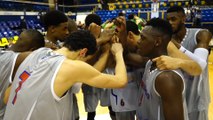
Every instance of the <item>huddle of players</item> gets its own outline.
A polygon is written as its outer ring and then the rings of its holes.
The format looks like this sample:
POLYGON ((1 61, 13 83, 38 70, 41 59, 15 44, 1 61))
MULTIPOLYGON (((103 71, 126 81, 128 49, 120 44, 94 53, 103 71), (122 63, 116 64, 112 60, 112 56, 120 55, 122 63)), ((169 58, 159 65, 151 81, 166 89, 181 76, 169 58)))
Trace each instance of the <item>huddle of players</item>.
MULTIPOLYGON (((97 23, 94 19, 97 15, 92 14, 87 16, 85 29, 89 30, 90 32, 79 30, 69 35, 68 26, 68 20, 64 14, 58 11, 50 12, 46 14, 46 24, 47 33, 45 37, 46 46, 56 49, 55 53, 52 49, 43 48, 33 51, 28 57, 24 56, 18 69, 15 63, 22 57, 24 53, 14 53, 13 63, 5 73, 1 80, 9 80, 2 90, 6 95, 1 97, 9 96, 3 100, 8 100, 4 120, 19 119, 79 119, 73 106, 73 90, 80 87, 73 84, 80 82, 88 85, 83 84, 86 110, 94 120, 94 114, 98 99, 102 96, 106 97, 108 96, 99 93, 104 93, 110 95, 109 98, 100 98, 106 101, 105 105, 109 105, 115 113, 115 117, 111 119, 122 120, 132 120, 136 117, 140 120, 169 119, 185 120, 183 119, 200 120, 208 120, 208 105, 210 101, 207 66, 208 50, 208 44, 212 36, 207 30, 201 29, 190 29, 184 27, 185 17, 183 8, 175 6, 168 9, 167 14, 167 21, 157 18, 151 19, 146 25, 140 33, 137 26, 134 22, 126 21, 124 17, 118 17, 115 22, 117 33, 113 33, 112 30, 106 30, 102 32, 100 27, 101 21, 97 23), (60 47, 56 40, 62 40, 66 38, 62 47, 60 47), (13 84, 9 93, 7 87, 13 78, 13 84), (108 89, 104 91, 92 87, 105 88, 117 88, 115 89, 108 89), (92 67, 77 61, 72 60, 80 60, 89 63, 92 67), (91 56, 97 50, 96 43, 98 46, 98 51, 95 55, 91 56), (13 76, 11 71, 16 72, 13 76), (104 71, 108 74, 99 73, 104 71), (110 102, 105 100, 110 98, 110 102), (27 99, 26 96, 32 96, 27 99), (96 57, 100 57, 98 61, 96 57)), ((1 52, 1 56, 6 55, 7 52, 1 52)), ((2 112, 5 106, 1 105, 2 112)), ((33 49, 27 49, 23 51, 35 50, 33 49)), ((6 60, 1 57, 2 62, 6 60)), ((41 47, 45 44, 41 44, 41 47)))

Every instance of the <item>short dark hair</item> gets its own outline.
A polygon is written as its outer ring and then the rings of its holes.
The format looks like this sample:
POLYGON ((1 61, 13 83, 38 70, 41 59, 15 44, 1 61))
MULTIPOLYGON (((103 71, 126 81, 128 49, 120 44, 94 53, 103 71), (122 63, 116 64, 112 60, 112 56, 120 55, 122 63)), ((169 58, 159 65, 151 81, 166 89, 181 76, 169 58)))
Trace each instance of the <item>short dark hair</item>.
POLYGON ((62 12, 57 10, 52 10, 54 11, 50 11, 45 14, 42 18, 42 21, 44 25, 46 30, 49 28, 47 27, 54 25, 52 26, 56 26, 60 24, 68 21, 68 17, 62 12))
POLYGON ((35 50, 39 48, 44 47, 45 45, 44 37, 43 36, 39 31, 31 29, 26 29, 28 30, 24 30, 21 34, 17 42, 13 45, 12 45, 10 49, 16 52, 22 52, 31 50, 35 50), (21 38, 22 33, 23 34, 28 38, 23 38, 25 39, 21 38))
POLYGON ((151 20, 147 22, 146 26, 151 26, 155 29, 160 33, 166 35, 171 39, 173 33, 171 25, 168 21, 158 18, 155 18, 151 19, 151 20))
POLYGON ((100 26, 102 22, 101 17, 99 15, 95 14, 90 14, 88 15, 87 15, 85 19, 85 24, 87 28, 91 23, 94 23, 100 26))
POLYGON ((128 17, 129 20, 134 19, 135 14, 129 14, 128 17))
POLYGON ((167 11, 167 13, 176 12, 180 12, 184 14, 182 15, 185 15, 185 11, 184 11, 183 7, 179 6, 174 6, 170 7, 167 11))
POLYGON ((77 24, 76 24, 74 20, 70 19, 68 21, 68 29, 69 33, 71 33, 78 30, 77 24))
POLYGON ((77 31, 76 31, 70 34, 69 37, 67 37, 64 43, 64 47, 69 48, 67 49, 76 51, 79 50, 83 48, 87 48, 88 50, 87 54, 85 55, 91 55, 95 53, 97 49, 96 44, 96 40, 95 38, 89 31, 85 30, 79 30, 77 31))
POLYGON ((31 29, 29 29, 23 32, 26 32, 28 36, 31 36, 31 43, 35 49, 37 49, 41 47, 44 47, 45 45, 44 37, 39 31, 31 29))
POLYGON ((137 24, 131 21, 126 21, 126 29, 127 33, 130 31, 137 35, 141 34, 140 33, 138 29, 138 28, 137 24))

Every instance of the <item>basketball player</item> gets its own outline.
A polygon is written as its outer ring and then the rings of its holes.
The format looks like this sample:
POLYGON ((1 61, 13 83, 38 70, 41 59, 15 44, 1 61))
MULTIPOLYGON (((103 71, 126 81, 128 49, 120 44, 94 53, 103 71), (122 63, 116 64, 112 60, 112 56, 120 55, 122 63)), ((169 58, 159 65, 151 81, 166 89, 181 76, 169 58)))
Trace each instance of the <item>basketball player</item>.
POLYGON ((75 21, 71 19, 68 19, 68 30, 70 35, 72 32, 79 30, 78 29, 77 25, 75 21))
MULTIPOLYGON (((100 16, 99 16, 96 14, 90 14, 86 16, 85 21, 85 25, 84 29, 89 30, 95 37, 97 42, 97 46, 100 48, 102 47, 101 45, 106 42, 110 40, 112 37, 113 32, 111 31, 110 30, 101 32, 101 21, 102 23, 100 16)), ((99 88, 92 87, 88 85, 84 84, 82 86, 82 90, 84 98, 84 102, 85 110, 87 113, 88 111, 87 120, 94 120, 96 114, 96 110, 100 97, 100 95, 101 89, 99 88)), ((89 60, 89 64, 93 64, 95 60, 95 56, 90 62, 89 60)), ((98 56, 97 54, 96 56, 98 56)))
MULTIPOLYGON (((157 69, 156 65, 151 62, 153 61, 148 61, 146 65, 142 80, 141 80, 139 92, 139 107, 137 111, 137 116, 139 120, 155 120, 159 119, 166 120, 187 120, 188 116, 187 117, 187 112, 184 95, 185 93, 185 89, 183 76, 179 70, 175 70, 163 71, 157 69)), ((154 18, 149 21, 148 22, 142 31, 141 38, 138 43, 139 52, 141 56, 146 56, 151 59, 163 55, 167 55, 167 46, 171 39, 172 35, 172 28, 170 24, 166 21, 158 18, 154 18)))
POLYGON ((69 35, 68 26, 68 19, 66 15, 62 12, 61 11, 53 10, 54 11, 50 11, 45 14, 42 19, 46 30, 47 32, 45 38, 45 46, 53 49, 57 49, 61 47, 58 42, 58 40, 60 41, 64 41, 65 38, 69 35))
POLYGON ((179 44, 175 44, 179 49, 181 51, 187 55, 189 57, 198 63, 202 69, 202 74, 194 77, 187 74, 185 75, 186 83, 186 97, 189 115, 189 119, 192 120, 208 120, 208 107, 210 102, 210 98, 208 78, 208 68, 207 64, 208 56, 208 46, 210 41, 212 37, 212 35, 209 31, 205 29, 193 28, 186 28, 185 25, 186 16, 183 8, 179 6, 173 6, 167 10, 167 18, 168 20, 172 26, 173 32, 173 39, 179 44))
MULTIPOLYGON (((75 87, 72 88, 75 89, 75 90, 76 91, 72 90, 73 94, 73 114, 72 117, 73 115, 73 120, 79 120, 80 118, 79 113, 79 109, 77 101, 77 97, 76 97, 75 93, 78 93, 79 92, 81 87, 80 88, 81 84, 82 83, 78 83, 75 85, 73 85, 78 87, 73 88, 75 87)), ((78 30, 78 29, 77 25, 74 20, 68 19, 68 30, 70 35, 73 31, 74 32, 78 30)))
MULTIPOLYGON (((128 60, 125 59, 126 69, 127 67, 128 80, 128 84, 124 88, 116 89, 112 89, 111 91, 110 98, 112 109, 115 113, 116 117, 116 120, 134 120, 137 107, 138 107, 137 101, 138 93, 137 79, 135 78, 138 78, 135 73, 135 72, 137 69, 137 68, 129 64, 128 65, 128 60)), ((126 43, 128 44, 127 48, 124 49, 129 52, 136 53, 136 48, 137 42, 140 38, 140 33, 138 29, 138 27, 135 22, 130 21, 126 21, 126 25, 127 39, 126 43)), ((108 73, 112 73, 112 70, 109 68, 106 70, 110 72, 108 73)), ((126 53, 123 55, 126 56, 126 53)))
POLYGON ((15 52, 19 52, 32 51, 37 49, 43 46, 44 46, 44 39, 42 34, 36 30, 30 29, 26 30, 25 30, 20 34, 18 39, 16 43, 9 48, 8 50, 11 50, 15 52))
MULTIPOLYGON (((87 120, 94 120, 94 119, 96 115, 96 110, 98 103, 100 95, 99 92, 100 94, 100 88, 96 88, 85 84, 82 85, 82 90, 84 98, 84 102, 85 110, 87 113, 87 120)), ((89 30, 94 36, 97 39, 100 35, 101 31, 101 27, 100 26, 102 21, 101 20, 100 16, 99 16, 96 14, 90 14, 86 16, 85 20, 85 24, 84 28, 85 30, 89 30)))
MULTIPOLYGON (((201 74, 202 71, 200 66, 198 63, 191 59, 183 53, 179 51, 173 42, 169 42, 168 47, 168 54, 172 57, 166 56, 159 56, 161 57, 160 58, 170 58, 170 59, 158 59, 160 57, 156 57, 158 58, 152 60, 155 62, 157 62, 157 67, 161 70, 171 69, 175 69, 179 68, 191 75, 195 75, 194 76, 201 74), (170 62, 175 60, 179 62, 177 63, 182 63, 180 64, 174 64, 170 62), (165 65, 163 61, 165 61, 165 60, 169 61, 165 63, 170 63, 172 64, 167 64, 165 65)), ((124 49, 124 53, 128 52, 127 53, 129 54, 126 54, 125 59, 128 59, 125 61, 129 63, 128 64, 134 65, 136 67, 144 67, 147 61, 147 59, 144 55, 143 57, 137 54, 130 52, 129 52, 124 49)), ((124 17, 119 17, 117 18, 116 19, 117 31, 119 31, 118 34, 119 39, 122 44, 124 48, 127 48, 128 44, 125 42, 127 38, 126 36, 127 36, 125 21, 126 21, 124 17)))
POLYGON ((21 33, 17 42, 8 49, 13 51, 0 51, 0 72, 1 70, 0 79, 0 93, 1 91, 0 100, 0 119, 2 120, 4 115, 5 107, 6 107, 4 102, 3 101, 5 91, 9 85, 12 81, 12 77, 13 78, 18 67, 20 62, 18 61, 22 61, 22 56, 24 55, 25 57, 25 53, 21 54, 17 53, 14 52, 19 52, 32 51, 44 46, 44 39, 42 34, 35 30, 29 30, 26 30, 21 33))
POLYGON ((96 41, 93 35, 86 31, 78 31, 73 33, 69 36, 65 42, 63 47, 55 51, 47 48, 42 48, 35 51, 30 54, 23 62, 19 67, 13 82, 9 99, 7 106, 5 115, 4 120, 19 119, 32 119, 59 120, 67 120, 73 117, 69 114, 72 113, 72 97, 69 90, 75 82, 82 82, 90 85, 95 87, 112 88, 123 87, 127 82, 127 77, 126 70, 123 59, 123 50, 121 44, 117 43, 113 44, 112 48, 112 52, 115 57, 116 65, 115 72, 116 70, 116 75, 111 75, 103 74, 98 71, 94 68, 87 64, 80 61, 86 61, 90 55, 95 53, 96 49, 96 41))

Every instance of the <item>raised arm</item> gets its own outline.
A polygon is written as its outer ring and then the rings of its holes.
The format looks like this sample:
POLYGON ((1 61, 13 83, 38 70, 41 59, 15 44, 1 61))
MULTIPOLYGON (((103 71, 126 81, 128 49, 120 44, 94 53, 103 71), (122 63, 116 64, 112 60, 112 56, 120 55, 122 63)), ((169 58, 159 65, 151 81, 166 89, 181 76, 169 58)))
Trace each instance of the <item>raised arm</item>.
POLYGON ((123 49, 121 45, 122 44, 116 43, 112 45, 112 53, 114 53, 115 61, 116 59, 115 75, 104 74, 100 72, 88 64, 84 62, 78 61, 65 60, 60 68, 58 73, 57 74, 56 79, 54 83, 54 88, 55 92, 59 97, 63 95, 67 90, 71 88, 74 83, 79 82, 87 84, 91 86, 102 88, 117 88, 124 87, 127 83, 127 75, 125 66, 123 58, 123 49))
POLYGON ((117 18, 116 19, 114 23, 116 26, 117 35, 124 48, 125 49, 127 45, 126 43, 127 39, 127 34, 126 25, 126 21, 125 17, 121 16, 117 18))
POLYGON ((99 71, 100 71, 100 72, 104 70, 105 67, 109 56, 110 48, 110 44, 109 43, 104 45, 103 45, 101 49, 102 49, 102 54, 99 59, 93 66, 95 68, 99 71))
POLYGON ((115 58, 116 63, 115 70, 115 75, 112 75, 100 73, 96 73, 96 71, 88 69, 87 69, 88 71, 86 75, 89 75, 85 78, 84 78, 80 81, 77 82, 82 82, 91 86, 103 88, 117 88, 124 87, 126 85, 127 81, 127 76, 126 69, 123 58, 123 49, 121 44, 119 43, 114 43, 112 46, 111 50, 115 58), (94 74, 94 76, 90 76, 93 74, 94 74))
POLYGON ((114 34, 114 30, 103 30, 105 31, 101 32, 100 37, 96 39, 97 43, 97 46, 99 46, 106 43, 106 42, 110 41, 114 34))
POLYGON ((100 36, 101 30, 101 26, 98 25, 94 23, 91 23, 88 28, 89 31, 93 34, 96 39, 100 36))
POLYGON ((184 116, 183 99, 183 91, 184 87, 182 78, 172 71, 167 71, 163 72, 159 75, 157 77, 155 82, 155 86, 156 90, 159 94, 161 98, 163 107, 163 111, 165 119, 166 120, 184 120, 184 116))

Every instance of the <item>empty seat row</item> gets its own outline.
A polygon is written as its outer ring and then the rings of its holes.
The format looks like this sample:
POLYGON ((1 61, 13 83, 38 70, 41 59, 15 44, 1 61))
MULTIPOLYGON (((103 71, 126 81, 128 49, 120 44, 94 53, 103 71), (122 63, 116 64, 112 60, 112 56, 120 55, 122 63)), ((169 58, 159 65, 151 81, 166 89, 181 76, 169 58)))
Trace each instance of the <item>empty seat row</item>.
POLYGON ((3 2, 0 1, 0 10, 15 11, 21 11, 25 10, 30 11, 43 11, 41 10, 45 11, 49 10, 49 6, 45 5, 41 5, 27 4, 21 3, 11 2, 7 2, 3 1, 5 2, 1 1, 3 2))

